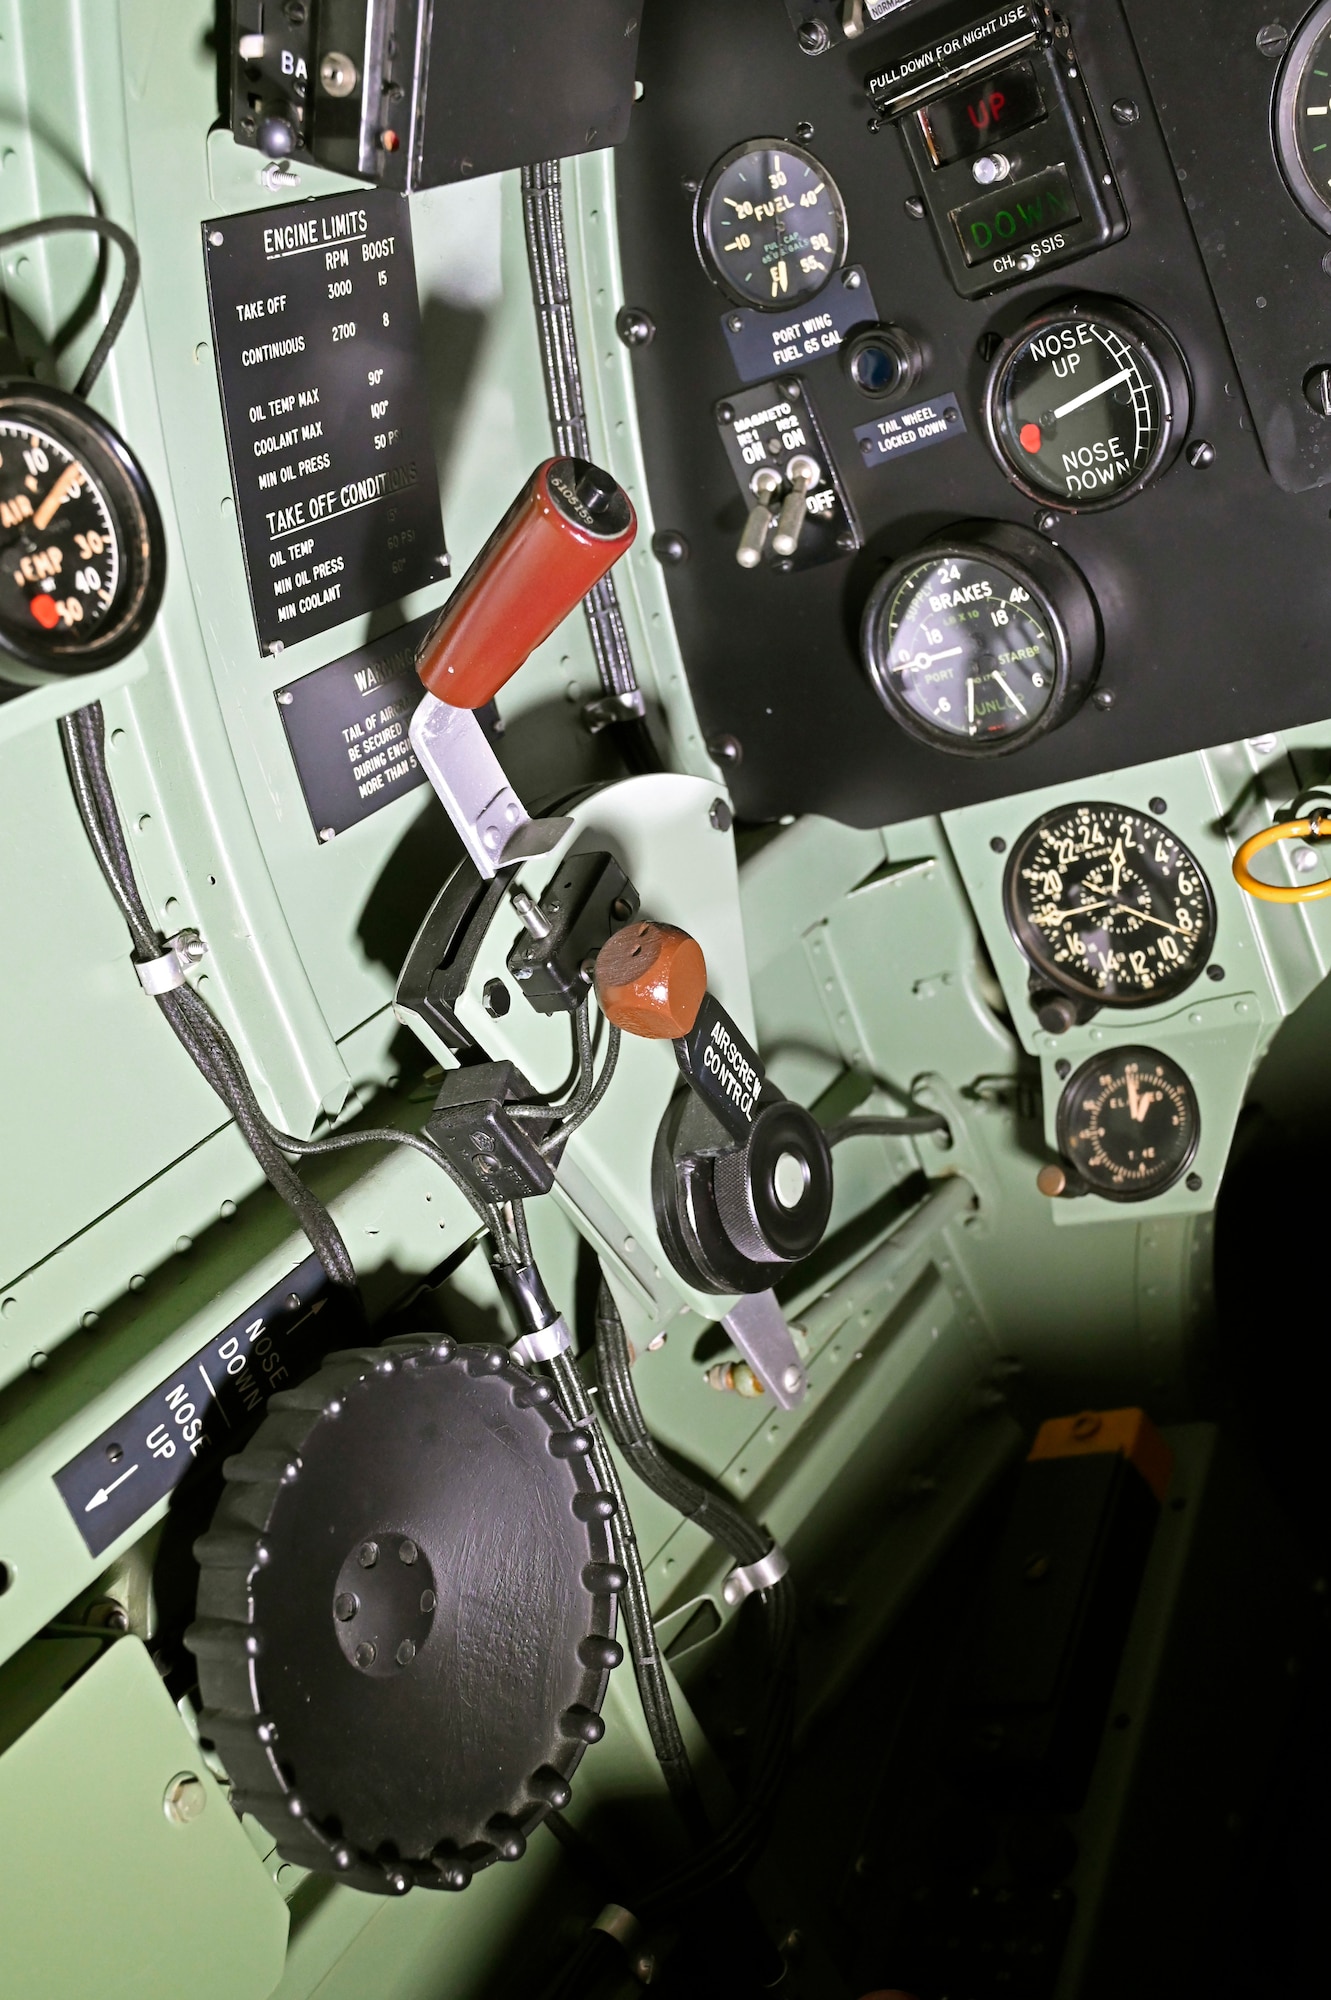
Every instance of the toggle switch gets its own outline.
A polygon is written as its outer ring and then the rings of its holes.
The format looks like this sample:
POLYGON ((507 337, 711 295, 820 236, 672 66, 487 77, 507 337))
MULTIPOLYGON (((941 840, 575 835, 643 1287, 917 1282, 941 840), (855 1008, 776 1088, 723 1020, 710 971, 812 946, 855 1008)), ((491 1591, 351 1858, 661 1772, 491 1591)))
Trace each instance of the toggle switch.
POLYGON ((783 501, 771 539, 772 550, 777 556, 788 557, 795 553, 807 518, 806 497, 823 476, 818 462, 807 454, 797 453, 790 460, 787 467, 788 491, 783 501))
POLYGON ((751 484, 756 501, 749 513, 735 554, 738 565, 748 569, 759 566, 767 539, 777 517, 771 504, 784 482, 775 468, 763 466, 754 473, 751 484))

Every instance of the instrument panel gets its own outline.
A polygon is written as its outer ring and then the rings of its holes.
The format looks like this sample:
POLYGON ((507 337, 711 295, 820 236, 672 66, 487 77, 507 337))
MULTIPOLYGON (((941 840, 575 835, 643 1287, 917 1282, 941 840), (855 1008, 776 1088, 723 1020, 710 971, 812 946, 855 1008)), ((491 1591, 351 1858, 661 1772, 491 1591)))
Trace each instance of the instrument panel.
MULTIPOLYGON (((1169 65, 1133 6, 968 8, 919 0, 865 19, 860 35, 803 36, 762 0, 681 1, 644 22, 635 124, 617 159, 625 297, 655 328, 632 355, 654 513, 694 699, 745 818, 814 812, 864 827, 1061 783, 1314 719, 1326 709, 1321 636, 1331 611, 1328 508, 1311 478, 1296 482, 1279 441, 1305 433, 1324 355, 1311 330, 1273 400, 1269 368, 1249 363, 1236 318, 1213 285, 1217 225, 1202 231, 1197 159, 1158 117, 1169 65), (1058 592, 1013 605, 1009 578, 965 572, 1029 625, 1015 660, 969 666, 918 590, 964 522, 969 539, 1019 530, 1066 570, 1061 593, 1086 596, 1094 639, 1061 666, 1058 592), (755 475, 731 463, 715 415, 741 390, 738 321, 763 322, 782 361, 763 384, 763 408, 797 404, 820 443, 804 538, 774 537, 784 507, 800 509, 790 453, 755 475), (829 203, 825 253, 718 223, 722 186, 735 201, 829 203), (735 171, 784 176, 786 188, 728 190, 735 171), (845 512, 832 534, 815 519, 812 494, 845 512)), ((1228 188, 1235 243, 1251 248, 1263 214, 1294 244, 1321 296, 1326 236, 1304 200, 1317 127, 1318 11, 1271 56, 1246 31, 1242 59, 1252 143, 1246 195, 1228 188)))

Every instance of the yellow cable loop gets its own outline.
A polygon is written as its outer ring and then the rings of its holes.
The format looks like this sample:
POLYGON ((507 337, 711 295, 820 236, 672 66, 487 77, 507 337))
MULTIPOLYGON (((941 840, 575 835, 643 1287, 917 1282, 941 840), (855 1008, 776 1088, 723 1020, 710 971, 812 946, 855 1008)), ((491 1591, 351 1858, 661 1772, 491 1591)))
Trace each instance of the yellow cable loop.
POLYGON ((1283 840, 1331 838, 1331 826, 1325 813, 1319 810, 1311 817, 1286 821, 1264 828, 1243 843, 1233 858, 1232 873, 1240 888, 1253 897, 1278 904, 1296 904, 1331 897, 1331 878, 1299 887, 1276 886, 1262 881, 1252 874, 1249 863, 1260 851, 1283 840))

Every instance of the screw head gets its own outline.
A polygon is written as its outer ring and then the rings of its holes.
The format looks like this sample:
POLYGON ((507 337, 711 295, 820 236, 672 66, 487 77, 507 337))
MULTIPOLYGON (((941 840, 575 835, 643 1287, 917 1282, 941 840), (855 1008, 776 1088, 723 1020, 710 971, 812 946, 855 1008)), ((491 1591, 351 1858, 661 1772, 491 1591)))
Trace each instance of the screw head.
POLYGON ((844 289, 851 290, 858 289, 863 281, 860 271, 852 268, 843 273, 841 281, 844 289))
POLYGON ((1108 712, 1115 704, 1116 697, 1114 691, 1110 689, 1100 689, 1092 697, 1093 705, 1102 711, 1108 712))
POLYGON ((717 796, 712 803, 708 814, 709 824, 719 832, 728 832, 733 824, 733 815, 727 801, 717 796))
POLYGON ((1050 535, 1059 524, 1059 517, 1051 511, 1039 511, 1035 516, 1034 524, 1039 532, 1050 535))
POLYGON ((1306 401, 1316 414, 1324 418, 1331 417, 1331 365, 1319 364, 1307 372, 1303 378, 1302 389, 1306 401))
POLYGON ((366 1569, 371 1568, 377 1563, 379 1555, 379 1548, 377 1543, 371 1540, 363 1543, 358 1553, 358 1561, 360 1566, 366 1569))
POLYGON ((1007 843, 1004 837, 996 835, 991 837, 989 844, 992 852, 996 854, 1001 854, 1006 851, 1007 843))
POLYGON ((1126 127, 1134 125, 1140 117, 1139 106, 1130 98, 1118 98, 1111 104, 1111 114, 1117 124, 1126 127))
POLYGON ((208 239, 211 246, 216 247, 220 247, 224 242, 224 235, 222 231, 218 230, 211 230, 208 239))
POLYGON ((405 1638, 396 1649, 395 1657, 399 1666, 405 1667, 410 1665, 416 1654, 416 1648, 414 1642, 409 1638, 405 1638))
POLYGON ((1063 1080, 1071 1073, 1071 1062, 1066 1058, 1058 1058, 1054 1065, 1056 1074, 1063 1080))
POLYGON ((437 1603, 437 1597, 432 1589, 426 1589, 421 1593, 420 1608, 422 1614, 428 1615, 436 1609, 437 1603))
POLYGON ((782 1387, 789 1394, 794 1394, 801 1386, 803 1379, 802 1370, 796 1365, 792 1364, 783 1371, 781 1378, 782 1387))
POLYGON ((1194 469, 1207 469, 1214 463, 1216 454, 1213 446, 1205 439, 1197 439, 1188 445, 1186 455, 1189 465, 1194 469))
POLYGON ((1311 848, 1301 847, 1294 850, 1292 857, 1292 864, 1295 871, 1301 874, 1308 874, 1314 872, 1318 865, 1318 857, 1311 848))
POLYGON ((483 988, 482 1001, 484 1010, 491 1019, 499 1019, 508 1013, 511 1002, 507 988, 502 980, 496 977, 486 981, 483 988))
POLYGON ((400 1562, 408 1566, 412 1565, 417 1561, 419 1553, 418 1545, 409 1538, 404 1538, 399 1545, 398 1554, 400 1562))
POLYGON ((821 53, 826 50, 830 42, 829 30, 821 21, 807 20, 802 22, 797 30, 797 38, 800 48, 807 54, 813 55, 821 53))
POLYGON ((321 844, 326 844, 332 841, 335 837, 335 829, 328 827, 319 828, 318 838, 321 844))
POLYGON ((715 413, 717 421, 722 424, 732 423, 734 416, 733 408, 727 401, 717 404, 715 413))
POLYGON ((359 1609, 359 1601, 354 1593, 344 1592, 337 1595, 334 1601, 334 1615, 339 1622, 350 1622, 356 1615, 359 1609))
POLYGON ((1215 982, 1223 981, 1225 974, 1223 966, 1213 962, 1206 969, 1206 977, 1215 982))
POLYGON ((798 141, 803 144, 808 144, 814 136, 814 125, 807 120, 799 120, 795 128, 795 135, 798 141))
POLYGON ((615 324, 617 335, 623 344, 631 348, 646 346, 652 342, 656 333, 656 325, 651 315, 642 308, 625 304, 617 314, 615 324))
POLYGON ((1038 1192, 1050 1199, 1058 1198, 1064 1194, 1068 1185, 1066 1172, 1063 1167, 1052 1163, 1041 1167, 1036 1176, 1036 1184, 1038 1192))
POLYGON ((1203 1185, 1202 1177, 1194 1172, 1187 1176, 1185 1184, 1188 1190, 1195 1193, 1200 1191, 1203 1185))
POLYGON ((1167 801, 1162 797, 1158 795, 1151 797, 1148 803, 1149 809, 1153 814, 1160 815, 1167 811, 1167 801))
POLYGON ((913 219, 921 220, 925 218, 927 212, 925 203, 922 197, 916 196, 907 197, 904 203, 905 213, 913 219))
POLYGON ((166 1816, 172 1823, 183 1826, 199 1818, 205 1809, 207 1802, 207 1794, 201 1779, 193 1772, 182 1772, 170 1781, 163 1796, 163 1809, 166 1816))
POLYGON ((743 759, 743 751, 741 741, 732 734, 722 734, 708 740, 707 747, 709 753, 717 763, 731 769, 738 768, 743 759))
POLYGON ((373 1642, 363 1641, 356 1646, 354 1656, 354 1663, 360 1668, 364 1670, 373 1665, 377 1657, 377 1649, 373 1642))
POLYGON ((1281 23, 1271 22, 1259 29, 1255 39, 1256 48, 1265 57, 1271 60, 1277 60, 1283 53, 1289 41, 1289 31, 1281 23))
POLYGON ((687 538, 677 530, 664 528, 653 533, 651 544, 652 553, 664 567, 679 566, 688 560, 691 552, 687 538))

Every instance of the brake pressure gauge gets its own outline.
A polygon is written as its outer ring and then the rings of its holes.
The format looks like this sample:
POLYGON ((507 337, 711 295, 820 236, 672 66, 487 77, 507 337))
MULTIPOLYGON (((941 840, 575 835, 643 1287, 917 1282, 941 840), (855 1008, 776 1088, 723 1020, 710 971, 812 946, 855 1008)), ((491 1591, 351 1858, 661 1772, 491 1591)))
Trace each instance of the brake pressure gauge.
POLYGON ((739 304, 775 312, 802 305, 820 291, 844 261, 847 235, 844 204, 836 185, 817 160, 805 150, 778 138, 748 140, 718 159, 701 185, 695 208, 695 239, 704 266, 723 291, 739 304))
POLYGON ((1074 513, 1114 506, 1139 491, 1173 462, 1186 432, 1190 405, 1188 375, 1181 355, 1167 332, 1139 310, 1116 302, 1065 303, 1028 323, 1005 342, 994 358, 984 394, 984 420, 988 441, 1007 477, 1027 495, 1047 505, 1074 513))
POLYGON ((1127 1046, 1090 1058, 1068 1080, 1057 1110, 1058 1146, 1086 1188, 1107 1199, 1126 1202, 1150 1199, 1174 1185, 1191 1164, 1198 1145, 1200 1118, 1196 1096, 1188 1077, 1176 1063, 1153 1049, 1127 1046))
POLYGON ((1099 618, 1089 588, 1071 560, 1045 538, 1010 523, 965 522, 888 567, 869 596, 862 623, 862 651, 870 679, 885 708, 906 732, 935 748, 968 757, 1015 751, 1068 719, 1089 691, 1099 662, 1099 618))
POLYGON ((83 401, 25 378, 0 381, 0 678, 37 686, 103 667, 125 656, 145 636, 160 606, 165 574, 164 538, 156 502, 142 468, 116 432, 83 401))

